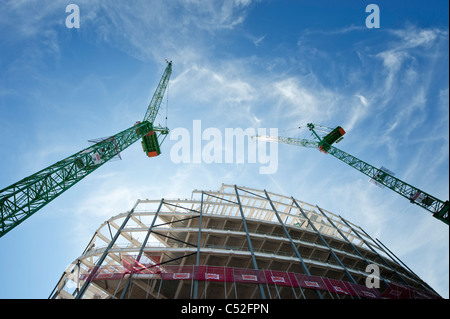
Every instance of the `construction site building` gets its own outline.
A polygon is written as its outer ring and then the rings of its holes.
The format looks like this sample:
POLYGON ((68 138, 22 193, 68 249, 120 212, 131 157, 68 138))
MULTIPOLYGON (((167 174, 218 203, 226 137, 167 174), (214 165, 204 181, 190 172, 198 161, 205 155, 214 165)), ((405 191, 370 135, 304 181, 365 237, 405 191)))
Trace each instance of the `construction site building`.
POLYGON ((200 299, 204 298, 225 299, 362 299, 441 298, 438 294, 412 271, 378 239, 374 239, 361 228, 340 216, 322 208, 291 197, 246 187, 222 184, 218 191, 194 190, 190 199, 139 199, 131 210, 112 217, 99 227, 83 252, 63 273, 49 298, 154 299, 200 299))

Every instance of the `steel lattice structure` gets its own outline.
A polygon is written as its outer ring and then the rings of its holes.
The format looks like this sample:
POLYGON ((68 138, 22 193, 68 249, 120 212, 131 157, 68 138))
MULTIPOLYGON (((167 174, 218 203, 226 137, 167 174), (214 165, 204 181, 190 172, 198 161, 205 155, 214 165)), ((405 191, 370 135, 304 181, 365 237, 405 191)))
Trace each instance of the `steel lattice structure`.
POLYGON ((250 188, 223 184, 218 191, 194 190, 190 199, 138 200, 131 210, 113 217, 100 226, 81 255, 64 272, 49 298, 227 298, 231 299, 268 298, 356 298, 441 298, 438 294, 415 274, 377 239, 373 239, 360 227, 343 218, 324 209, 290 197, 250 188), (368 267, 379 270, 379 287, 368 287, 368 267))

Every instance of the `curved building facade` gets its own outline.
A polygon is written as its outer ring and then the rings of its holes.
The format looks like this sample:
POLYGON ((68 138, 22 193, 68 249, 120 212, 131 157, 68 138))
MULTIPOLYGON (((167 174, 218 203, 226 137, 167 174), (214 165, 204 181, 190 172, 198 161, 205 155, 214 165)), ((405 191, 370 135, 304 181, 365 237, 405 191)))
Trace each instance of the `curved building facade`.
POLYGON ((415 274, 378 240, 373 239, 361 228, 335 214, 291 197, 249 188, 223 184, 218 191, 194 190, 190 199, 138 200, 131 210, 113 217, 100 226, 82 254, 64 272, 49 298, 98 298, 199 299, 204 298, 227 299, 290 299, 441 298, 438 294, 415 274))

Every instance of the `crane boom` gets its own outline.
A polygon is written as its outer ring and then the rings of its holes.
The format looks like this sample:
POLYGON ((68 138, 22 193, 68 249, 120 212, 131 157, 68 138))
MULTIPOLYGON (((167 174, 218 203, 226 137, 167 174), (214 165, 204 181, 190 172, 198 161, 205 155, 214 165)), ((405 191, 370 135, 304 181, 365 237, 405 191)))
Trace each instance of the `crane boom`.
POLYGON ((148 108, 144 117, 143 121, 148 121, 153 124, 159 111, 160 106, 172 71, 172 61, 168 61, 168 64, 161 78, 157 88, 149 104, 148 108))
POLYGON ((279 136, 276 137, 272 136, 265 135, 261 136, 255 136, 256 139, 258 139, 271 142, 275 142, 294 145, 299 146, 310 148, 318 148, 318 146, 319 142, 311 140, 298 138, 285 137, 279 136))
POLYGON ((332 145, 328 153, 345 163, 358 170, 372 179, 381 184, 394 191, 407 199, 412 203, 416 204, 427 210, 433 214, 433 216, 447 224, 449 224, 448 211, 448 201, 444 202, 433 196, 405 182, 404 182, 388 173, 365 162, 333 146, 332 145))
POLYGON ((144 122, 138 122, 133 126, 112 136, 102 139, 96 143, 64 159, 5 188, 0 191, 0 238, 28 218, 40 209, 91 173, 141 138, 144 139, 150 135, 157 141, 155 131, 165 134, 169 133, 167 128, 154 127, 152 122, 155 118, 171 73, 171 61, 169 62, 146 113, 151 114, 144 122))
MULTIPOLYGON (((385 171, 375 167, 337 148, 324 142, 325 138, 318 141, 299 138, 264 136, 255 136, 255 138, 262 140, 287 144, 311 148, 315 148, 322 150, 325 145, 326 152, 350 166, 368 176, 378 183, 383 185, 406 198, 412 203, 416 204, 432 213, 434 217, 448 225, 449 221, 448 211, 449 209, 449 200, 444 202, 437 198, 409 184, 404 182, 385 171)), ((313 130, 315 125, 308 125, 318 139, 321 139, 313 130)))

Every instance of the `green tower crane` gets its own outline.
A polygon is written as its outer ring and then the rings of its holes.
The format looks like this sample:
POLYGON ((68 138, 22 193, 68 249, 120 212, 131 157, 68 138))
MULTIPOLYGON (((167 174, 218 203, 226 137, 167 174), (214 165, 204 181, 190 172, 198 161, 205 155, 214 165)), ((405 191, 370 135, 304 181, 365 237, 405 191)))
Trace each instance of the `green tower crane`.
POLYGON ((321 152, 330 154, 336 158, 347 164, 371 178, 371 181, 380 186, 385 186, 404 197, 408 199, 411 203, 416 204, 430 212, 434 217, 448 225, 449 223, 449 217, 448 213, 449 207, 449 200, 444 202, 433 196, 417 188, 394 177, 392 173, 384 168, 377 168, 337 148, 331 145, 337 143, 342 139, 345 132, 343 128, 339 126, 334 129, 310 123, 307 126, 316 139, 311 140, 300 138, 264 136, 255 136, 256 139, 293 145, 310 148, 315 148, 320 150, 321 152), (327 135, 319 134, 315 131, 323 131, 327 135))
POLYGON ((154 122, 158 113, 172 70, 172 62, 168 60, 167 65, 155 92, 142 122, 137 122, 131 127, 110 137, 100 139, 94 144, 60 161, 5 188, 0 191, 0 238, 28 218, 40 209, 111 159, 119 155, 124 150, 142 137, 142 147, 147 156, 152 157, 159 155, 161 145, 169 131, 167 127, 154 126, 154 122))

